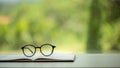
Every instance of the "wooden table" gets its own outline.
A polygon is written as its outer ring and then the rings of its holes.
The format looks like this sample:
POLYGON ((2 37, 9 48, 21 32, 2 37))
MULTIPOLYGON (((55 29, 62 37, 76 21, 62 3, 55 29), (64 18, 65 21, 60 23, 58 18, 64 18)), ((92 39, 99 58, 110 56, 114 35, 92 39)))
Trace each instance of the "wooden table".
MULTIPOLYGON (((0 68, 7 67, 22 67, 20 68, 27 67, 34 67, 32 68, 37 67, 41 68, 45 67, 46 68, 53 67, 57 68, 58 67, 73 67, 71 68, 80 67, 120 67, 120 54, 80 54, 76 55, 76 58, 74 62, 0 62, 0 68)), ((0 54, 1 57, 3 54, 0 54)))

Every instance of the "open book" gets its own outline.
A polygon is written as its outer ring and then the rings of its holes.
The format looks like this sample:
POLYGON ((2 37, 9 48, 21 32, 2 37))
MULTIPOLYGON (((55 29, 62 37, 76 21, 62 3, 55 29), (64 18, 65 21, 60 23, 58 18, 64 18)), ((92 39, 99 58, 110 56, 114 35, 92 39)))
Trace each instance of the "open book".
POLYGON ((52 55, 47 57, 40 54, 37 54, 32 57, 27 57, 22 54, 15 54, 1 55, 0 58, 1 56, 0 61, 1 62, 74 62, 75 58, 75 55, 69 54, 61 54, 53 53, 52 55))

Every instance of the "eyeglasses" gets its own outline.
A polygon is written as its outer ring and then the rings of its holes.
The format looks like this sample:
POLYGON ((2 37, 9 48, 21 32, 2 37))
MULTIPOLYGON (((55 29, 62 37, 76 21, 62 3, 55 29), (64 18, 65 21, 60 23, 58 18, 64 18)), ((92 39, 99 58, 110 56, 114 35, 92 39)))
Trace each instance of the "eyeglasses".
POLYGON ((53 54, 54 49, 56 46, 51 45, 53 44, 44 44, 39 47, 34 46, 33 44, 26 44, 25 46, 21 47, 22 50, 24 55, 27 57, 31 57, 35 55, 36 51, 37 48, 39 48, 42 55, 47 56, 49 56, 53 54))

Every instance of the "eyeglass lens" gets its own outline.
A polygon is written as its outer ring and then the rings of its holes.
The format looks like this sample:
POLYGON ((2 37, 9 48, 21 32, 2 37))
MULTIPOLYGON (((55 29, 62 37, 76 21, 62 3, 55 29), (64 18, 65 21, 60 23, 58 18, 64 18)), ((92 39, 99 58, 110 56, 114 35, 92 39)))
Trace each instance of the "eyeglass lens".
POLYGON ((53 47, 50 45, 46 44, 46 45, 41 46, 41 51, 40 49, 41 53, 45 56, 48 56, 52 54, 53 50, 53 47))
POLYGON ((34 55, 35 51, 36 51, 34 46, 30 45, 28 45, 24 47, 23 50, 24 54, 29 57, 34 55))

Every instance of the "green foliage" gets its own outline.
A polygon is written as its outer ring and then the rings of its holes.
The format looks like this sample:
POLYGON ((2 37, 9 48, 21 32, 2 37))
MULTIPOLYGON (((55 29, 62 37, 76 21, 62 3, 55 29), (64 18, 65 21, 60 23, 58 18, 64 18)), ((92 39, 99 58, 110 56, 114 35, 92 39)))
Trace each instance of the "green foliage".
MULTIPOLYGON (((8 16, 10 18, 9 23, 4 24, 2 24, 6 22, 0 22, 0 53, 5 52, 15 51, 19 51, 21 46, 22 46, 27 43, 31 43, 34 41, 35 41, 39 44, 38 45, 45 43, 49 43, 53 44, 58 47, 57 48, 56 50, 59 51, 69 52, 80 53, 82 52, 83 53, 87 51, 89 49, 91 50, 96 48, 97 50, 105 52, 110 51, 113 43, 117 45, 117 49, 118 47, 119 49, 119 39, 118 34, 120 37, 119 32, 119 23, 112 24, 112 27, 110 24, 106 19, 110 16, 106 16, 113 11, 109 12, 109 5, 113 5, 107 0, 106 0, 103 2, 100 0, 99 1, 97 5, 93 5, 93 8, 91 7, 93 0, 87 0, 89 1, 83 0, 41 0, 37 2, 29 2, 11 3, 7 4, 9 3, 1 4, 0 2, 0 18, 4 16, 8 16), (111 41, 111 43, 108 42, 110 38, 115 39, 111 41), (88 48, 86 51, 86 44, 90 46, 88 48), (101 35, 102 35, 100 39, 98 38, 100 34, 101 35), (93 39, 95 39, 95 41, 90 41, 93 39), (88 32, 87 30, 92 30, 88 32), (92 34, 95 33, 96 31, 96 34, 92 34), (94 46, 92 45, 93 43, 94 45, 94 46), (113 29, 111 28, 114 27, 113 29), (89 43, 88 41, 89 39, 89 43)), ((119 10, 114 10, 113 13, 116 11, 117 12, 119 12, 119 10)), ((119 22, 119 19, 117 19, 118 21, 116 22, 119 22)), ((110 9, 114 9, 116 8, 112 8, 110 9)), ((116 14, 112 14, 113 16, 116 14)), ((118 51, 120 49, 116 50, 118 51)))
MULTIPOLYGON (((65 50, 64 47, 67 46, 66 51, 72 50, 70 49, 75 48, 73 49, 75 52, 80 50, 81 51, 80 49, 84 49, 84 48, 81 44, 81 42, 85 43, 84 42, 79 40, 81 40, 84 39, 87 21, 88 17, 87 18, 88 13, 87 9, 89 6, 89 1, 87 2, 82 1, 84 0, 70 0, 72 1, 64 0, 53 0, 55 1, 47 0, 44 1, 42 1, 34 3, 27 3, 25 2, 16 4, 8 5, 12 7, 12 10, 7 11, 9 15, 8 15, 11 19, 10 23, 5 25, 6 26, 6 30, 5 32, 5 28, 0 28, 2 34, 0 34, 1 39, 0 40, 2 40, 0 44, 1 49, 3 49, 3 51, 8 50, 19 50, 22 45, 27 43, 31 43, 35 40, 38 44, 47 43, 45 42, 55 44, 58 48, 58 50, 65 50), (9 47, 6 49, 7 45, 9 47), (71 46, 71 48, 68 47, 71 46), (81 48, 78 48, 79 47, 81 48)), ((6 13, 1 13, 4 15, 6 15, 6 13)), ((3 6, 4 9, 10 8, 8 7, 4 8, 3 6)), ((0 10, 5 12, 7 12, 4 10, 0 10)), ((4 6, 6 6, 5 4, 4 6)), ((2 24, 1 26, 3 26, 2 24)))

